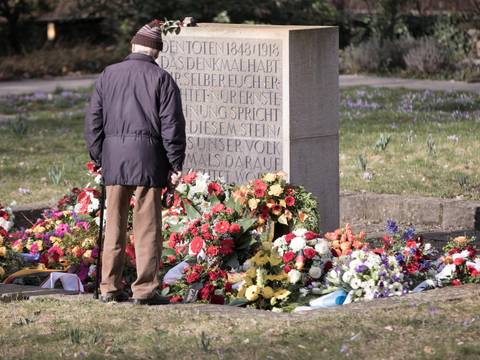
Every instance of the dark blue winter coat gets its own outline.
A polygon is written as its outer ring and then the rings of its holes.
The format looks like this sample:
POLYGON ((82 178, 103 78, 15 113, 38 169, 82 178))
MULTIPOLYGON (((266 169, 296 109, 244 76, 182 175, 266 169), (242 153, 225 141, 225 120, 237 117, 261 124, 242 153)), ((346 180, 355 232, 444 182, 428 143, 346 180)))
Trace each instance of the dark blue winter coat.
POLYGON ((167 183, 169 171, 181 171, 184 162, 186 145, 185 124, 179 89, 172 77, 156 63, 152 56, 132 52, 123 62, 107 66, 96 81, 90 104, 86 112, 84 133, 91 159, 101 166, 104 179, 106 185, 131 185, 153 187, 164 187, 167 183))

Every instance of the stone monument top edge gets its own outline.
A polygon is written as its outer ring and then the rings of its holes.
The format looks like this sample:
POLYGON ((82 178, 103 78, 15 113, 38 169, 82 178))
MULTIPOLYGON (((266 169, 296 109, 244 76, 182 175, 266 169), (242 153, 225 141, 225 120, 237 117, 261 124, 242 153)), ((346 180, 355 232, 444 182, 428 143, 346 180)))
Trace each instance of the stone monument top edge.
POLYGON ((223 37, 229 34, 235 34, 240 37, 243 34, 251 36, 255 34, 268 37, 268 34, 282 34, 286 35, 290 32, 302 31, 327 30, 336 29, 338 26, 297 25, 278 25, 256 24, 234 24, 212 23, 200 23, 195 27, 183 27, 179 35, 182 36, 202 36, 207 33, 209 37, 213 33, 223 37))

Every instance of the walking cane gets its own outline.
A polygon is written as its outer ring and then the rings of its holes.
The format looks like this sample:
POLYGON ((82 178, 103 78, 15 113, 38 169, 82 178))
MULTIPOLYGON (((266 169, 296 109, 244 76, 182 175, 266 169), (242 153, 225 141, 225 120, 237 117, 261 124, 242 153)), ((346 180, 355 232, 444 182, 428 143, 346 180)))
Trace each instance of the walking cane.
POLYGON ((101 272, 101 265, 102 265, 101 261, 103 242, 103 230, 104 222, 105 202, 106 194, 105 185, 102 177, 100 184, 101 186, 100 212, 100 217, 99 230, 97 242, 97 248, 98 250, 96 262, 96 270, 94 296, 95 300, 99 298, 99 291, 101 272))

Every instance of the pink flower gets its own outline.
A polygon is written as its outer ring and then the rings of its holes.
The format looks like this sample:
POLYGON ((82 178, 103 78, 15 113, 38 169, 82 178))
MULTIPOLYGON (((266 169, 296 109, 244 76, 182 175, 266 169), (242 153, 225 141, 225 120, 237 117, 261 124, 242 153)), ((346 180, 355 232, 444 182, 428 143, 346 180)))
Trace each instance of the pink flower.
POLYGON ((214 229, 217 233, 221 234, 225 234, 230 229, 230 225, 228 221, 222 220, 215 225, 214 229))

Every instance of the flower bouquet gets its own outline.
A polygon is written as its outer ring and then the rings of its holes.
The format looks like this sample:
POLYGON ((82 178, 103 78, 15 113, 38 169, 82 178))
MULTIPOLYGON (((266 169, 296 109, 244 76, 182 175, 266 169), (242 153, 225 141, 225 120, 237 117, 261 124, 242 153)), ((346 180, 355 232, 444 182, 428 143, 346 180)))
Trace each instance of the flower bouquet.
POLYGON ((394 257, 383 254, 379 255, 365 248, 364 249, 352 251, 349 255, 344 255, 334 259, 333 263, 333 267, 326 276, 327 283, 331 290, 341 289, 345 290, 348 294, 349 301, 358 301, 363 299, 370 300, 376 298, 402 295, 408 292, 408 288, 404 285, 404 276, 401 268, 394 257))

